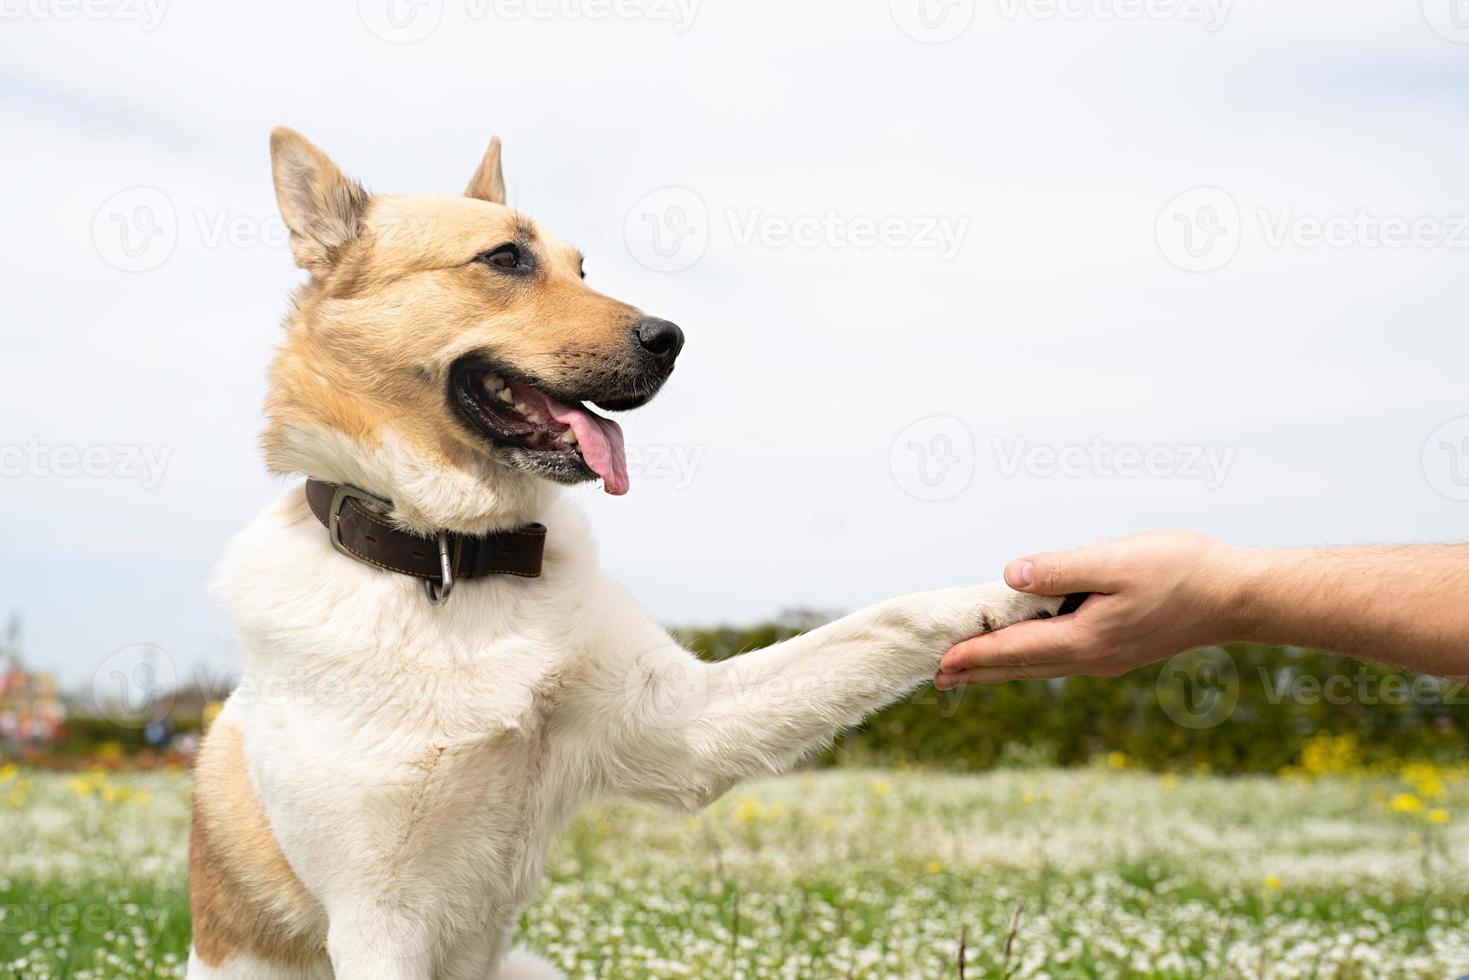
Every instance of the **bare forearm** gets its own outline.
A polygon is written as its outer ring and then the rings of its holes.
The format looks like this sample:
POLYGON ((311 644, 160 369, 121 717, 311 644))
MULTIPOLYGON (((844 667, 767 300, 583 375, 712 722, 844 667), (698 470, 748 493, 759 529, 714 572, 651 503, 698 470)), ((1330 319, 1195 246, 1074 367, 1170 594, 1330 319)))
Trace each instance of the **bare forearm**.
POLYGON ((1284 550, 1240 550, 1238 564, 1235 639, 1306 646, 1404 666, 1414 670, 1447 676, 1469 675, 1469 545, 1448 545, 1284 550))
POLYGON ((1014 587, 1033 594, 1089 593, 1079 611, 1045 623, 1026 623, 960 643, 943 657, 938 687, 1087 675, 1111 677, 1195 647, 1237 640, 1315 647, 1445 676, 1469 677, 1469 545, 1378 547, 1272 551, 1236 548, 1192 532, 1162 530, 1070 551, 1037 554, 1010 563, 1005 578, 1014 587))

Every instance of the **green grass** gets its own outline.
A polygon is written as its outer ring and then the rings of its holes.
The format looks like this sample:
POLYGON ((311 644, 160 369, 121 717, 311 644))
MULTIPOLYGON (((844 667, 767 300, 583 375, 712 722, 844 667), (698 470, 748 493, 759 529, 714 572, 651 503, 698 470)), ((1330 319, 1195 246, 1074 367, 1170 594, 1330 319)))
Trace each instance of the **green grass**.
MULTIPOLYGON (((961 942, 968 977, 1451 977, 1469 973, 1469 943, 1463 928, 1469 878, 1457 857, 1469 842, 1453 817, 1469 788, 1448 776, 1440 798, 1392 806, 1416 788, 1387 775, 1315 780, 1180 778, 1098 770, 1003 772, 974 777, 840 771, 763 780, 741 787, 697 818, 621 804, 599 807, 578 820, 552 851, 541 899, 525 913, 522 939, 577 977, 958 977, 961 942)), ((72 777, 0 772, 0 977, 180 976, 188 945, 185 863, 188 814, 186 776, 72 777)))

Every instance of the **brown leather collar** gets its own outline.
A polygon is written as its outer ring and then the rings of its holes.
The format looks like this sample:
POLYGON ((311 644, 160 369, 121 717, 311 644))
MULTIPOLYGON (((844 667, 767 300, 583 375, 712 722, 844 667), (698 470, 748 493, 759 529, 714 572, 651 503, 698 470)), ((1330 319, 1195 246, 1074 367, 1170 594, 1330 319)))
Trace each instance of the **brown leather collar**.
POLYGON ((456 581, 495 575, 538 577, 541 573, 546 526, 534 522, 512 530, 479 536, 440 532, 436 539, 416 535, 393 525, 386 515, 392 504, 356 488, 308 479, 304 490, 311 510, 328 530, 335 549, 365 564, 423 579, 431 601, 438 602, 446 598, 456 581))

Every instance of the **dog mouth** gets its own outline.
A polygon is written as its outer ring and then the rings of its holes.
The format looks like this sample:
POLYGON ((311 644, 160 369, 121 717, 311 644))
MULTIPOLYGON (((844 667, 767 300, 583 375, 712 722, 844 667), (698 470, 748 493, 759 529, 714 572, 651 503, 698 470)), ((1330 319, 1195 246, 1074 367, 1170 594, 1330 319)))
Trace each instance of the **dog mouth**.
POLYGON ((558 482, 573 483, 600 477, 607 493, 620 496, 630 489, 622 428, 616 423, 589 410, 579 401, 563 401, 490 365, 473 363, 456 366, 451 377, 454 401, 475 430, 495 446, 509 450, 509 460, 516 465, 558 482))

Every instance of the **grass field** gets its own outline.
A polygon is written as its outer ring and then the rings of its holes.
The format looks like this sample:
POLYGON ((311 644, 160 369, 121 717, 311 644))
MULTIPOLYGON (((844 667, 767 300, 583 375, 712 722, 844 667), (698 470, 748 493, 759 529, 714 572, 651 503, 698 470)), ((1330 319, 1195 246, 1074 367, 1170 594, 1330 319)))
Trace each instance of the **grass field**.
MULTIPOLYGON (((1427 767, 1316 779, 1179 777, 1131 772, 1115 757, 1112 766, 1073 771, 1001 772, 971 777, 838 770, 748 783, 696 818, 628 806, 607 806, 584 815, 555 848, 541 900, 526 913, 523 940, 578 977, 958 977, 961 942, 968 977, 1454 977, 1469 973, 1469 939, 1464 932, 1469 830, 1453 817, 1469 799, 1469 783, 1427 767)), ((188 942, 185 878, 188 782, 183 774, 51 776, 0 767, 0 974, 29 978, 181 975, 188 942)))

